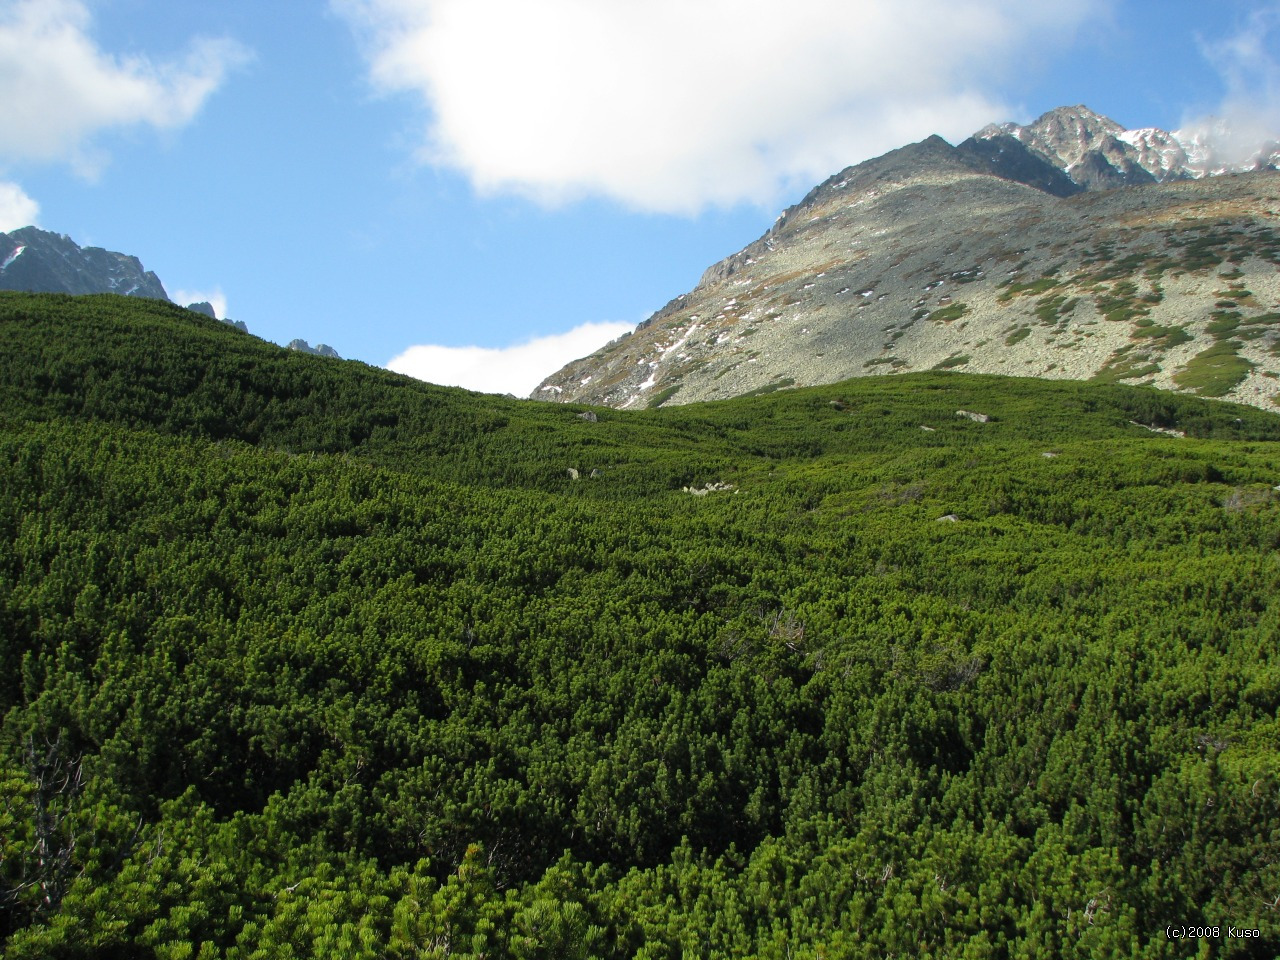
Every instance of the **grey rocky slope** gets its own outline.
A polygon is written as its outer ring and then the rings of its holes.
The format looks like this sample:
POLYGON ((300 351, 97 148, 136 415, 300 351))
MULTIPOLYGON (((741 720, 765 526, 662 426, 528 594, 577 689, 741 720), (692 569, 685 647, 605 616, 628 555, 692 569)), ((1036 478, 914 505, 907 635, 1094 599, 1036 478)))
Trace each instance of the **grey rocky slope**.
POLYGON ((535 398, 631 407, 690 402, 872 375, 932 369, 1145 383, 1271 407, 1280 389, 1280 182, 1272 154, 1259 150, 1247 173, 1196 164, 1180 140, 1160 131, 1129 131, 1082 108, 1062 108, 1025 127, 990 127, 954 148, 937 136, 840 172, 786 211, 762 238, 707 270, 696 289, 672 301, 628 335, 555 373, 534 391, 535 398))

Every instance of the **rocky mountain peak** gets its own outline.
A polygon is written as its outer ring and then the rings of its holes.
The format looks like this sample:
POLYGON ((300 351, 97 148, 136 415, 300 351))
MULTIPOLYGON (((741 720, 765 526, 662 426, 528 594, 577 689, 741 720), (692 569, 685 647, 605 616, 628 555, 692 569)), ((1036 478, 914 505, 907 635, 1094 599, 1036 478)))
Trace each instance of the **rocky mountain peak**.
MULTIPOLYGON (((1104 189, 1152 182, 1171 176, 1171 171, 1164 169, 1158 177, 1144 161, 1142 152, 1125 138, 1127 132, 1122 125, 1081 105, 1054 108, 1026 126, 1009 123, 984 127, 972 139, 979 142, 1012 139, 1052 167, 1064 173, 1071 182, 1084 189, 1104 189)), ((1158 156, 1147 157, 1156 170, 1161 170, 1158 156)), ((1066 195, 1061 191, 1050 188, 1049 192, 1066 195)), ((1181 167, 1175 172, 1181 176, 1181 167)))
POLYGON ((320 342, 313 347, 304 339, 294 339, 286 346, 289 350, 303 353, 335 359, 342 359, 333 347, 320 342))
POLYGON ((112 293, 169 301, 168 296, 156 274, 145 269, 137 257, 90 246, 82 248, 67 236, 27 226, 6 234, 0 232, 0 289, 39 292, 55 292, 73 294, 112 293))
POLYGON ((246 323, 240 321, 235 321, 227 317, 219 318, 213 305, 207 301, 201 301, 195 303, 187 304, 186 309, 226 324, 244 333, 249 333, 246 323))
POLYGON ((1029 124, 991 124, 955 148, 936 136, 839 171, 786 210, 759 240, 708 268, 695 288, 669 302, 634 331, 545 379, 533 397, 627 407, 685 403, 898 371, 940 369, 1144 383, 1268 406, 1279 404, 1280 350, 1280 175, 1214 176, 1238 168, 1195 166, 1214 156, 1212 135, 1193 151, 1181 134, 1150 128, 1131 131, 1080 104, 1050 111, 1029 124))
POLYGON ((771 234, 776 235, 796 222, 799 214, 811 212, 829 203, 834 199, 842 202, 867 190, 880 191, 925 179, 936 180, 940 177, 965 177, 974 175, 973 167, 955 148, 940 136, 934 135, 924 140, 898 148, 881 156, 844 169, 814 188, 798 203, 784 211, 771 229, 771 234))
MULTIPOLYGON (((92 246, 82 247, 66 235, 27 226, 7 233, 0 233, 0 290, 70 294, 74 295, 110 293, 172 302, 156 274, 145 269, 137 257, 92 246)), ((245 322, 218 317, 211 303, 203 301, 187 305, 187 309, 227 324, 244 333, 249 333, 245 322)), ((289 349, 337 358, 337 351, 324 343, 313 348, 304 339, 289 343, 289 349)))
POLYGON ((1240 132, 1221 119, 1170 132, 1154 127, 1129 129, 1081 105, 1053 109, 1025 126, 1014 123, 988 124, 966 143, 982 144, 981 151, 992 152, 988 144, 1007 138, 1015 141, 1060 171, 1081 189, 1100 189, 1280 168, 1280 142, 1262 136, 1258 131, 1240 132))
MULTIPOLYGON (((935 134, 918 143, 910 144, 863 163, 846 168, 812 189, 796 204, 784 210, 763 237, 744 249, 706 268, 696 289, 719 283, 740 270, 757 262, 781 243, 798 234, 808 232, 839 210, 912 187, 938 186, 980 176, 988 172, 976 167, 973 159, 935 134)), ((682 298, 677 298, 640 325, 645 326, 680 308, 682 298)))
POLYGON ((1080 162, 1090 150, 1106 146, 1125 131, 1122 125, 1081 105, 1056 108, 1045 113, 1025 128, 1019 137, 1061 167, 1068 168, 1080 162))
POLYGON ((1118 139, 1132 147, 1137 155, 1137 162, 1158 180, 1163 181, 1185 175, 1190 169, 1189 158, 1185 148, 1176 135, 1153 127, 1125 131, 1117 135, 1118 139))

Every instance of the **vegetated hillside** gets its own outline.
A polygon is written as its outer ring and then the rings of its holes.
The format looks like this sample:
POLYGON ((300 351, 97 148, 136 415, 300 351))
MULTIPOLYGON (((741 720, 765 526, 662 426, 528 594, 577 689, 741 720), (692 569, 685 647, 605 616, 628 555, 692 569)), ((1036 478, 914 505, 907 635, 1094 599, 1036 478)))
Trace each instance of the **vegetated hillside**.
POLYGON ((535 404, 430 387, 360 365, 282 352, 177 309, 110 298, 0 299, 0 489, 0 932, 6 957, 1111 957, 1272 956, 1278 951, 1280 711, 1277 415, 1153 390, 939 373, 865 380, 713 404, 633 413, 535 404), (1257 939, 1169 940, 1173 923, 1257 929, 1257 939))
POLYGON ((1280 173, 1269 171, 1059 196, 1011 179, 937 137, 845 170, 818 186, 757 241, 707 270, 697 288, 677 298, 625 337, 551 375, 532 395, 537 399, 598 403, 629 408, 678 404, 837 381, 844 378, 935 369, 1144 384, 1272 408, 1280 391, 1280 173))

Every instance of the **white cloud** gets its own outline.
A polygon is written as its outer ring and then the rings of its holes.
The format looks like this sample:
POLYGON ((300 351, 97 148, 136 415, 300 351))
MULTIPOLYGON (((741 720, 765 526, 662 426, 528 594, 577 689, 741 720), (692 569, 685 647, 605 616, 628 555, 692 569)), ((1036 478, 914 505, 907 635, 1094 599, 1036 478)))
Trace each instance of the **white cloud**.
POLYGON ((170 298, 174 303, 184 306, 201 302, 208 302, 213 307, 218 318, 223 319, 227 318, 227 298, 219 286, 212 291, 185 289, 179 289, 171 292, 170 298))
POLYGON ((462 171, 480 191, 511 191, 553 204, 588 195, 608 196, 636 209, 684 213, 746 201, 773 202, 781 189, 807 185, 849 164, 933 133, 959 139, 1010 112, 987 89, 1013 67, 1042 60, 1110 0, 1046 4, 1009 0, 705 0, 330 0, 357 32, 368 58, 372 82, 379 90, 415 94, 429 110, 422 159, 462 171))
POLYGON ((413 345, 386 364, 390 370, 441 385, 457 386, 484 393, 509 393, 521 397, 528 396, 542 380, 570 362, 590 354, 613 339, 633 329, 633 324, 616 322, 585 323, 567 332, 538 338, 504 348, 452 347, 433 345, 413 345))
POLYGON ((178 128, 190 122, 212 92, 222 83, 228 71, 248 58, 246 49, 233 41, 222 39, 197 39, 180 62, 155 62, 143 56, 117 57, 100 49, 89 35, 90 14, 83 0, 11 0, 0 5, 0 136, 0 157, 7 160, 68 161, 90 176, 102 160, 91 141, 94 135, 109 129, 142 125, 160 129, 178 128))
POLYGON ((1199 134, 1212 142, 1216 161, 1229 164, 1242 163, 1251 160, 1262 143, 1280 138, 1280 62, 1275 55, 1280 43, 1280 3, 1271 3, 1252 12, 1243 30, 1222 40, 1201 43, 1201 51, 1221 77, 1225 90, 1224 98, 1210 116, 1194 116, 1184 119, 1183 132, 1199 134))
POLYGON ((39 204, 33 199, 16 183, 0 181, 0 232, 7 232, 25 226, 36 225, 39 213, 39 204))

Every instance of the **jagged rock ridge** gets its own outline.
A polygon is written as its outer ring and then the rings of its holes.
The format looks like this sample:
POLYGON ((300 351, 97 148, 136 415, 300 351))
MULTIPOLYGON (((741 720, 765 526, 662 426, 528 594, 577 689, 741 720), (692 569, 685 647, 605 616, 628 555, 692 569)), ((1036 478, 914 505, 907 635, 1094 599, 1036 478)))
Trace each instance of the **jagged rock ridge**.
POLYGON ((205 316, 222 322, 234 327, 241 332, 248 333, 247 325, 241 321, 234 321, 228 318, 219 318, 213 305, 207 301, 202 301, 189 304, 185 308, 205 316))
POLYGON ((215 309, 212 304, 206 301, 199 301, 201 302, 191 303, 186 306, 186 309, 199 313, 213 319, 218 319, 215 309))
MULTIPOLYGON (((156 273, 146 270, 137 257, 96 247, 81 247, 68 236, 28 226, 6 233, 0 233, 0 290, 69 294, 73 295, 107 293, 148 298, 172 302, 156 273)), ((203 301, 186 305, 188 310, 227 324, 244 333, 250 332, 244 322, 218 317, 212 303, 203 301)), ((324 343, 312 348, 305 340, 295 339, 288 345, 288 349, 340 359, 338 352, 324 343)))
POLYGON ((35 292, 52 292, 72 294, 111 293, 170 301, 156 273, 145 270, 137 257, 94 247, 81 247, 66 236, 28 226, 0 236, 0 289, 35 292))
MULTIPOLYGON (((64 293, 73 295, 111 293, 172 302, 157 275, 145 269, 138 257, 97 247, 81 247, 68 236, 28 226, 0 235, 0 289, 30 292, 64 293)), ((248 332, 244 323, 218 317, 211 303, 200 302, 187 305, 188 309, 213 319, 219 319, 243 332, 248 332)))
MULTIPOLYGON (((973 151, 979 144, 995 142, 1010 148, 1010 140, 1067 177, 1080 190, 1101 189, 1280 168, 1280 142, 1257 144, 1237 158, 1231 154, 1240 150, 1231 132, 1222 121, 1210 127, 1167 132, 1153 127, 1131 130, 1081 105, 1052 109, 1027 126, 1010 123, 987 126, 959 147, 973 151)), ((1021 182, 1030 182, 1014 175, 1010 177, 1021 182)), ((1007 177, 1007 172, 998 168, 996 172, 1007 177)))
POLYGON ((294 339, 287 345, 287 349, 304 353, 336 359, 342 359, 334 348, 324 343, 319 343, 313 348, 306 340, 300 339, 294 339))
POLYGON ((1252 173, 1219 177, 1173 135, 1154 130, 1132 131, 1079 106, 1052 111, 1026 127, 988 127, 955 148, 937 136, 841 171, 789 208, 759 240, 707 269, 696 289, 671 301, 630 334, 555 373, 534 391, 534 398, 634 407, 689 402, 908 370, 940 369, 1145 383, 1272 407, 1280 383, 1280 175, 1263 162, 1252 173))

